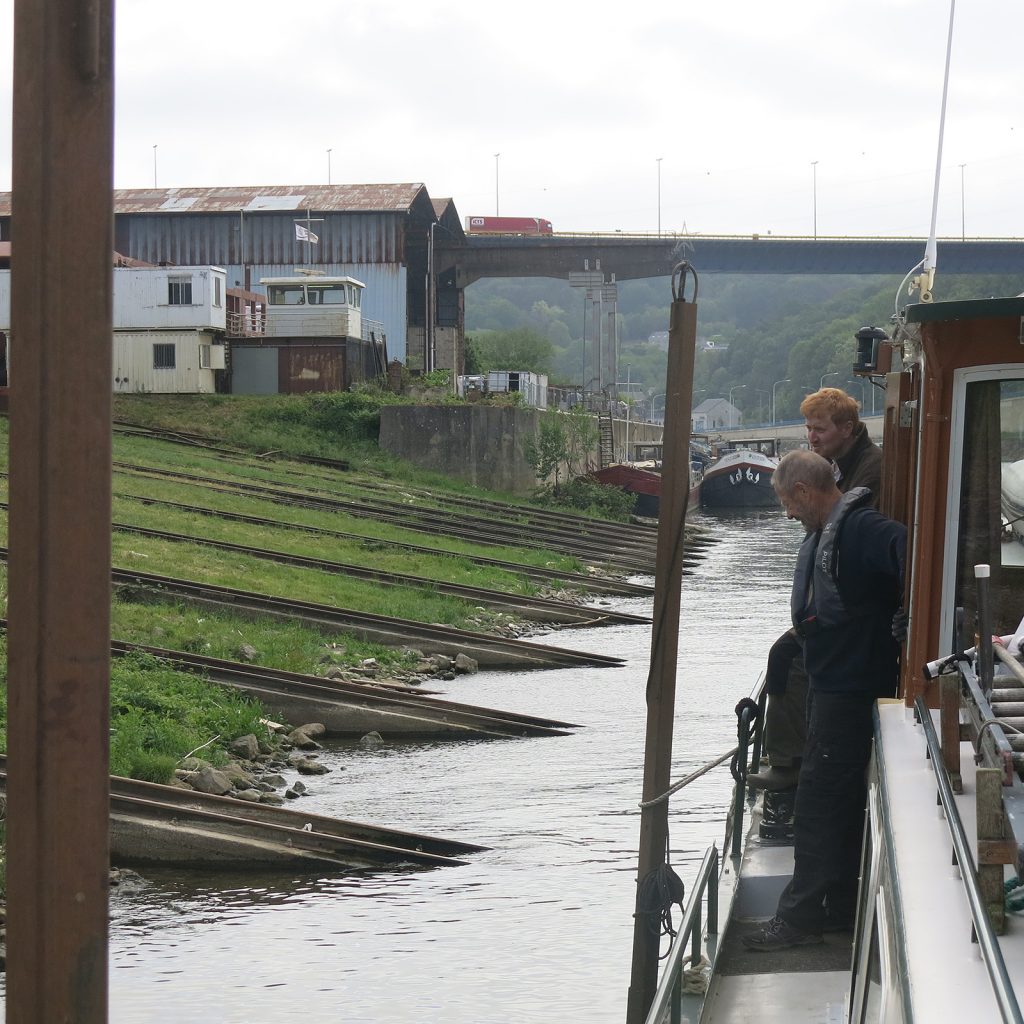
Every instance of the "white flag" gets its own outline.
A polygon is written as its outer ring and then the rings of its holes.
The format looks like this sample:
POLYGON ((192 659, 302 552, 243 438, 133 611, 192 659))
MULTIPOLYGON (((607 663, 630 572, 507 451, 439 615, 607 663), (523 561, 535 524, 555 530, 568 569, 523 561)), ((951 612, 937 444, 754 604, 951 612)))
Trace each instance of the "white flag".
POLYGON ((295 222, 296 239, 302 241, 307 241, 313 244, 317 244, 319 240, 317 235, 298 222, 295 222))

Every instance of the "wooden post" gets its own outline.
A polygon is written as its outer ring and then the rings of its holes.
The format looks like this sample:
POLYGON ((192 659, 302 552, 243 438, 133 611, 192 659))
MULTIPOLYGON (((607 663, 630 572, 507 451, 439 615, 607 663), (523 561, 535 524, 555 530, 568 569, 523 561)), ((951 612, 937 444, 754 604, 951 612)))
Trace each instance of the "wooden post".
MULTIPOLYGON (((693 303, 678 296, 671 306, 661 500, 659 517, 651 662, 647 685, 647 722, 642 800, 649 801, 666 792, 670 784, 685 522, 690 476, 690 419, 696 334, 696 283, 693 303)), ((627 1024, 642 1024, 657 992, 657 973, 660 936, 645 916, 635 915, 633 957, 627 1008, 627 1024)), ((637 883, 638 889, 647 875, 665 863, 669 801, 642 808, 641 816, 637 883)), ((679 284, 681 294, 685 277, 679 284)))
POLYGON ((939 681, 940 705, 940 736, 944 766, 954 792, 959 794, 963 792, 963 784, 961 770, 960 737, 960 684, 958 671, 941 674, 939 681))
POLYGON ((978 768, 976 775, 977 832, 978 844, 978 876, 979 888, 993 928, 998 935, 1005 931, 1005 901, 1003 885, 1004 876, 1003 864, 1016 862, 1016 844, 1005 839, 1006 832, 1004 811, 1002 801, 1002 773, 998 768, 978 768))
POLYGON ((109 737, 113 196, 113 0, 16 0, 14 26, 9 568, 8 622, 7 1021, 11 1024, 100 1024, 107 1015, 108 757, 109 737))

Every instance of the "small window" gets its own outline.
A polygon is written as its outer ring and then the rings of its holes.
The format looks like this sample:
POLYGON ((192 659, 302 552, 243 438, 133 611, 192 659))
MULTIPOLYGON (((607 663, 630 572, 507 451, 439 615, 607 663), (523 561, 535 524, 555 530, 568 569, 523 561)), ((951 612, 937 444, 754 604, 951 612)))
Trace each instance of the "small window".
POLYGON ((212 364, 211 353, 211 344, 200 344, 199 348, 200 358, 200 369, 210 369, 212 364))
POLYGON ((176 353, 174 344, 161 343, 153 344, 153 365, 154 369, 175 369, 176 365, 176 353))
POLYGON ((170 278, 168 281, 168 303, 171 305, 191 305, 193 301, 192 298, 192 283, 191 278, 170 278))
POLYGON ((213 304, 216 307, 221 307, 223 303, 222 294, 222 282, 220 278, 215 276, 213 280, 214 289, 213 304))
POLYGON ((270 305, 297 305, 305 303, 304 286, 300 284, 296 285, 271 285, 268 290, 268 297, 270 305))

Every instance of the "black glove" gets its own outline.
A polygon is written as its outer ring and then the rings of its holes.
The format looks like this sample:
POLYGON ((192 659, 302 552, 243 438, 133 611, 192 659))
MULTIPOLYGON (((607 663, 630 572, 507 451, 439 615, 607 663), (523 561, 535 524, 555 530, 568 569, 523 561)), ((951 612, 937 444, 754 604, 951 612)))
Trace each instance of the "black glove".
POLYGON ((891 626, 891 636, 901 644, 906 640, 908 629, 908 615, 905 609, 901 607, 896 610, 893 616, 891 626))

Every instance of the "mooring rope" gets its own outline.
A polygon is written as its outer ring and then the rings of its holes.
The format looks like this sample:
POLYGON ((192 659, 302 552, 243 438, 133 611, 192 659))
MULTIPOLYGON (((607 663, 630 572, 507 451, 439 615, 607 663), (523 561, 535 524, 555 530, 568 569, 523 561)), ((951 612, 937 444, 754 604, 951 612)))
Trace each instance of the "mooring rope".
MULTIPOLYGON (((656 936, 668 935, 671 939, 675 939, 677 933, 673 926, 672 915, 672 906, 677 903, 682 910, 685 898, 685 886, 672 867, 670 861, 668 832, 666 831, 665 862, 648 872, 638 886, 635 916, 644 917, 652 934, 656 936)), ((671 950, 671 946, 659 959, 663 959, 671 950)))
POLYGON ((642 801, 637 805, 641 808, 647 808, 663 802, 687 785, 733 757, 736 753, 738 748, 734 747, 696 770, 674 784, 664 793, 647 801, 642 801))

